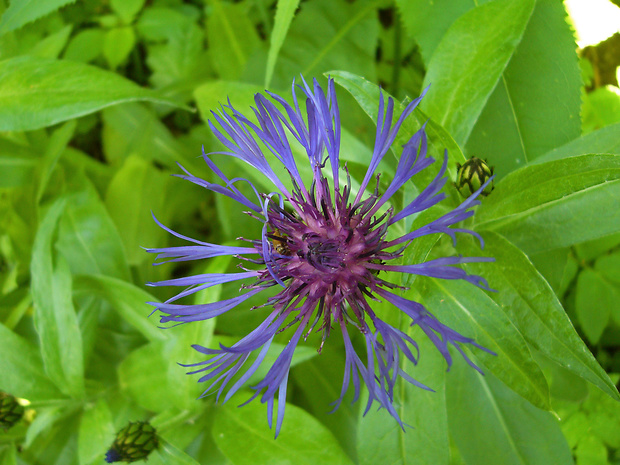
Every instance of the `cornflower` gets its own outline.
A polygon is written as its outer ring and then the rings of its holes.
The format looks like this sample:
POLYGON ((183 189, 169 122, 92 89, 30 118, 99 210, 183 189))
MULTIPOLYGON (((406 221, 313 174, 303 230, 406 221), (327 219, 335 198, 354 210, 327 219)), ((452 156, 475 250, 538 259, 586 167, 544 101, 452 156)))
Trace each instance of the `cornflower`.
POLYGON ((220 129, 210 120, 210 128, 227 150, 203 155, 204 161, 223 184, 212 183, 195 176, 181 166, 185 174, 177 176, 238 202, 263 225, 259 240, 240 239, 249 243, 246 247, 218 245, 183 236, 155 220, 164 230, 194 245, 146 250, 168 260, 156 264, 196 260, 231 255, 259 265, 259 269, 242 268, 243 272, 203 274, 150 283, 155 286, 183 286, 187 288, 164 303, 151 302, 162 314, 159 321, 179 324, 209 319, 228 312, 268 288, 279 287, 279 292, 264 301, 272 310, 259 326, 230 347, 209 348, 198 345, 192 346, 209 359, 185 366, 195 369, 188 374, 203 373, 200 382, 211 382, 203 396, 217 390, 217 401, 225 391, 224 403, 243 386, 263 363, 276 334, 295 326, 292 336, 262 380, 251 388, 255 391, 248 402, 259 396, 262 403, 267 403, 268 424, 271 429, 276 395, 278 401, 276 431, 278 436, 284 416, 288 377, 295 346, 315 330, 322 332, 321 350, 332 329, 340 331, 344 342, 345 369, 340 398, 333 403, 337 409, 352 381, 355 401, 359 398, 361 382, 368 388, 367 412, 375 401, 405 427, 394 406, 394 387, 399 377, 423 389, 431 390, 400 368, 405 359, 416 365, 420 356, 417 344, 408 334, 382 320, 369 302, 384 299, 410 318, 411 324, 419 326, 444 357, 449 367, 452 361, 448 346, 454 346, 474 369, 480 370, 466 355, 461 346, 467 344, 492 353, 469 338, 443 324, 421 304, 398 294, 402 287, 382 279, 380 272, 394 272, 445 279, 462 279, 489 291, 488 282, 453 265, 494 260, 490 258, 451 256, 413 264, 400 264, 405 249, 416 239, 429 234, 448 234, 456 244, 456 232, 470 234, 483 241, 475 231, 451 227, 472 216, 478 197, 490 180, 452 211, 419 228, 388 240, 389 226, 432 207, 447 196, 440 192, 446 182, 447 150, 439 173, 412 201, 396 212, 389 201, 415 175, 436 161, 427 153, 427 136, 423 125, 403 146, 394 177, 383 193, 379 191, 378 165, 392 145, 404 120, 412 113, 425 94, 410 102, 392 127, 394 101, 380 95, 375 144, 369 166, 356 194, 352 192, 351 181, 346 165, 342 171, 347 184, 341 184, 340 147, 341 137, 340 118, 333 78, 329 80, 326 94, 315 79, 311 88, 304 80, 300 88, 306 98, 304 119, 297 97, 295 82, 292 87, 293 105, 274 93, 256 94, 253 111, 258 125, 228 104, 212 114, 220 129), (261 194, 247 178, 228 178, 210 158, 217 153, 239 158, 266 177, 276 190, 261 194), (225 300, 197 305, 182 305, 175 301, 215 285, 252 278, 252 284, 242 286, 239 295, 225 300), (309 185, 302 178, 289 141, 291 135, 305 151, 313 174, 309 185), (287 171, 291 181, 288 188, 277 175, 265 155, 269 151, 287 171), (365 344, 365 361, 359 356, 348 332, 352 327, 362 334, 365 344), (249 183, 256 198, 248 198, 236 185, 241 182, 249 183), (243 372, 242 368, 252 354, 258 354, 243 372), (374 177, 375 185, 370 195, 365 193, 374 177))

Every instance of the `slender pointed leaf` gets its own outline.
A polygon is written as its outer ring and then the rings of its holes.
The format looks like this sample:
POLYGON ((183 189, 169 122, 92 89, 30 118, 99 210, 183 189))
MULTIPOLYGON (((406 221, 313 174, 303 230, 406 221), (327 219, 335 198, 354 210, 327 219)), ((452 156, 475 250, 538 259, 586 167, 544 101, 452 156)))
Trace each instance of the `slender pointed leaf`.
POLYGON ((469 264, 467 268, 472 273, 485 277, 498 292, 489 295, 517 327, 529 344, 560 365, 592 383, 612 397, 620 400, 620 396, 614 384, 596 360, 579 336, 550 286, 538 272, 524 253, 500 235, 490 232, 483 232, 485 244, 484 253, 480 253, 476 241, 465 242, 464 252, 468 255, 479 255, 490 256, 496 259, 497 266, 491 266, 487 263, 469 264))
POLYGON ((462 334, 473 339, 478 343, 498 354, 492 355, 478 349, 472 349, 476 357, 497 377, 533 404, 542 409, 549 409, 549 390, 544 376, 538 365, 534 360, 525 341, 517 329, 494 301, 485 292, 465 282, 434 279, 418 279, 425 306, 443 323, 462 334))
POLYGON ((459 360, 447 378, 447 390, 448 418, 451 435, 467 465, 572 465, 573 461, 568 446, 557 421, 551 413, 542 411, 522 399, 491 375, 483 376, 473 370, 459 360))
POLYGON ((61 391, 74 397, 84 396, 84 372, 81 335, 77 318, 72 301, 72 280, 68 264, 62 256, 58 257, 55 264, 52 252, 52 244, 57 225, 66 205, 66 199, 59 199, 50 208, 42 220, 36 235, 33 249, 31 267, 33 300, 35 308, 34 323, 41 342, 41 351, 46 371, 61 391))
POLYGON ((477 230, 491 230, 499 233, 529 254, 569 246, 615 233, 620 229, 620 210, 617 205, 620 194, 620 155, 584 155, 525 167, 508 175, 499 182, 491 195, 483 201, 474 218, 477 230))
POLYGON ((92 113, 106 107, 129 101, 148 101, 175 106, 181 106, 173 101, 159 96, 156 92, 142 87, 119 75, 90 65, 72 61, 45 59, 28 56, 22 56, 0 61, 0 131, 33 130, 92 113))
POLYGON ((459 145, 464 145, 489 97, 520 41, 535 4, 535 0, 496 0, 477 7, 463 15, 453 23, 433 54, 424 81, 424 87, 432 83, 431 90, 422 103, 422 108, 451 134, 459 145))

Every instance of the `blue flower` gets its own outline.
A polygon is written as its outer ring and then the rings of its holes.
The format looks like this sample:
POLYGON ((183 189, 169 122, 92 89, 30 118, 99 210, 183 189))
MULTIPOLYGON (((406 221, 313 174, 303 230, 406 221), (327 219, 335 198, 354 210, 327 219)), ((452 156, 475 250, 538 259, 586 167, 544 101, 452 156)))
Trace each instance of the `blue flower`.
POLYGON ((233 198, 262 224, 262 236, 243 247, 221 246, 182 236, 156 221, 162 228, 193 245, 147 250, 170 262, 195 260, 230 254, 260 266, 237 273, 204 274, 151 283, 156 286, 187 286, 185 290, 163 303, 151 303, 162 313, 161 322, 184 323, 218 317, 268 288, 275 287, 280 291, 264 301, 273 310, 258 327, 230 347, 216 349, 194 346, 209 359, 192 365, 195 373, 204 373, 199 382, 211 382, 204 396, 217 389, 217 399, 225 392, 224 403, 245 384, 263 361, 277 333, 295 326, 292 336, 261 382, 252 387, 255 395, 268 405, 268 423, 271 428, 276 392, 278 400, 276 437, 283 422, 288 377, 293 354, 299 341, 315 330, 323 332, 319 352, 333 328, 343 333, 346 361, 341 396, 334 403, 337 409, 352 381, 357 401, 362 381, 369 391, 366 412, 375 401, 404 426, 393 404, 394 386, 399 376, 422 388, 431 390, 400 369, 402 356, 416 365, 419 356, 417 344, 409 335, 383 321, 372 309, 371 300, 384 299, 411 318, 411 325, 418 325, 451 365, 450 345, 456 348, 475 369, 460 346, 466 344, 491 352, 441 323, 420 303, 404 298, 394 291, 401 287, 380 278, 382 270, 447 279, 462 279, 488 290, 485 279, 471 275, 453 265, 493 260, 489 258, 444 257, 418 264, 400 264, 403 253, 412 240, 429 234, 446 233, 456 242, 456 232, 467 233, 483 240, 476 232, 451 227, 472 216, 476 199, 486 184, 455 209, 424 226, 391 240, 386 239, 390 225, 430 208, 446 197, 440 192, 446 182, 447 152, 438 175, 422 192, 399 212, 388 204, 393 195, 415 175, 435 162, 427 153, 427 136, 422 126, 403 147, 394 178, 384 192, 379 191, 378 165, 390 148, 403 121, 414 111, 424 94, 410 103, 392 127, 394 101, 380 97, 376 140, 369 167, 356 194, 352 190, 348 170, 340 166, 340 118, 333 79, 329 80, 326 94, 315 79, 312 89, 305 81, 300 87, 306 99, 305 116, 301 111, 293 82, 293 107, 277 94, 256 95, 254 112, 258 126, 229 104, 213 116, 221 128, 210 122, 211 130, 227 150, 217 153, 239 158, 260 172, 275 186, 274 192, 260 193, 246 178, 229 179, 203 151, 203 159, 222 184, 210 183, 187 172, 179 176, 213 192, 233 198), (253 283, 242 286, 243 293, 230 299, 199 305, 180 305, 176 300, 215 285, 251 278, 253 283), (313 179, 308 186, 302 179, 290 145, 291 137, 306 151, 313 179), (282 182, 266 158, 264 150, 269 150, 291 177, 291 189, 282 182), (364 361, 356 351, 349 335, 351 329, 361 332, 365 341, 364 361), (242 181, 250 184, 257 198, 248 198, 235 186, 242 181), (252 353, 258 354, 249 368, 241 369, 252 353), (377 184, 368 195, 367 189, 372 181, 377 184), (338 178, 341 173, 346 175, 346 185, 338 178))

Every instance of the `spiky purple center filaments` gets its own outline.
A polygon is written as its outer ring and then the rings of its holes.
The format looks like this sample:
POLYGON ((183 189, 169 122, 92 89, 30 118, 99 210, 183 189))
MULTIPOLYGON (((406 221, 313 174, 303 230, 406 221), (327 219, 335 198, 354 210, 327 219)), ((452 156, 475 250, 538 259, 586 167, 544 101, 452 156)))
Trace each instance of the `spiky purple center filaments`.
MULTIPOLYGON (((365 311, 358 303, 365 300, 363 293, 367 295, 379 285, 393 286, 377 277, 377 265, 401 256, 399 252, 389 252, 385 250, 388 243, 384 239, 392 213, 392 208, 378 217, 373 216, 372 210, 378 199, 378 190, 367 199, 353 205, 350 201, 351 186, 349 182, 340 193, 338 189, 332 202, 327 179, 321 177, 319 182, 314 184, 309 192, 304 193, 296 187, 291 202, 296 208, 294 213, 290 213, 276 203, 270 202, 268 208, 267 223, 272 232, 265 235, 271 240, 272 248, 269 256, 272 262, 269 272, 265 271, 256 286, 275 278, 286 285, 285 289, 267 302, 277 309, 284 309, 294 298, 305 297, 306 302, 296 319, 302 319, 306 313, 315 313, 309 332, 314 329, 318 321, 322 318, 322 323, 319 329, 323 331, 322 346, 329 333, 333 322, 344 320, 360 328, 359 323, 365 319, 365 311)), ((257 247, 263 244, 256 242, 257 247)))
POLYGON ((224 402, 244 385, 263 362, 276 334, 296 325, 296 329, 262 381, 253 386, 255 393, 248 402, 259 396, 268 406, 268 422, 271 427, 276 393, 278 401, 276 436, 280 430, 284 414, 288 375, 294 350, 300 340, 316 328, 323 336, 319 352, 333 326, 341 330, 345 348, 345 370, 340 398, 334 403, 337 409, 352 381, 355 390, 354 401, 359 397, 361 381, 368 387, 367 412, 375 401, 404 426, 393 404, 395 383, 399 377, 428 390, 402 369, 404 359, 416 365, 419 356, 416 342, 405 332, 386 323, 372 309, 369 300, 384 299, 408 316, 412 325, 418 325, 451 366, 450 346, 454 347, 474 368, 479 369, 463 352, 460 344, 469 344, 489 352, 478 344, 441 323, 420 303, 402 297, 395 289, 402 288, 381 278, 380 271, 391 271, 447 279, 462 279, 488 290, 486 280, 452 265, 493 260, 485 257, 444 257, 417 264, 397 264, 404 250, 412 240, 429 234, 446 233, 456 242, 456 232, 471 234, 483 241, 476 232, 451 226, 472 216, 471 208, 479 203, 476 199, 486 184, 456 208, 426 225, 387 241, 389 225, 432 207, 446 197, 441 191, 446 181, 447 153, 435 179, 397 213, 389 204, 391 197, 415 175, 432 164, 435 160, 427 154, 427 139, 424 126, 415 133, 403 147, 394 178, 380 195, 378 188, 364 199, 366 189, 373 178, 378 179, 376 168, 391 146, 402 123, 420 101, 424 93, 405 108, 397 122, 392 126, 394 101, 380 96, 376 140, 369 167, 356 195, 352 197, 351 184, 348 172, 346 185, 341 187, 339 177, 340 123, 334 83, 330 78, 326 95, 315 80, 313 90, 305 83, 300 86, 306 97, 306 116, 302 115, 293 84, 293 107, 276 94, 268 94, 283 107, 284 113, 261 94, 255 96, 257 125, 229 105, 219 114, 213 113, 224 134, 211 122, 211 130, 229 151, 219 152, 242 160, 267 177, 279 191, 260 195, 255 187, 244 178, 228 179, 205 153, 203 159, 224 185, 211 183, 186 172, 181 177, 216 193, 230 197, 249 209, 248 213, 263 223, 261 240, 248 240, 250 247, 221 246, 182 236, 155 220, 163 229, 194 245, 146 250, 174 262, 230 255, 259 265, 259 269, 245 269, 240 273, 210 273, 152 283, 156 286, 172 285, 188 287, 164 303, 151 302, 161 313, 160 322, 184 323, 212 318, 231 310, 268 287, 281 286, 280 292, 265 301, 273 309, 260 325, 232 346, 213 349, 195 345, 194 349, 210 357, 206 361, 184 366, 195 367, 190 373, 203 373, 200 382, 212 382, 205 395, 217 388, 217 399, 228 388, 224 402), (239 296, 217 302, 193 305, 175 303, 180 299, 212 286, 244 279, 254 279, 239 296), (286 134, 292 135, 305 150, 313 172, 313 180, 308 189, 300 175, 286 134), (290 174, 293 188, 290 192, 272 169, 257 141, 267 148, 290 174), (357 354, 347 330, 352 326, 361 331, 365 341, 365 363, 357 354), (248 182, 256 195, 257 203, 249 199, 235 186, 237 182, 248 182), (236 378, 252 353, 258 354, 249 367, 236 378), (329 180, 323 171, 328 161, 332 167, 329 180))

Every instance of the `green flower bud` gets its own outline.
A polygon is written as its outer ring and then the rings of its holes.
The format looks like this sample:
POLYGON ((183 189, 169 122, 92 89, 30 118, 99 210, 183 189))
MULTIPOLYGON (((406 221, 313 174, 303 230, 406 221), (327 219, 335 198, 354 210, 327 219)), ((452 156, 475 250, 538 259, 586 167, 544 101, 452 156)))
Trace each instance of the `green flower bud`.
MULTIPOLYGON (((472 156, 464 165, 457 164, 457 168, 458 172, 455 186, 462 196, 466 198, 473 194, 477 190, 493 175, 494 169, 487 164, 486 161, 472 156)), ((488 196, 494 187, 492 181, 479 195, 488 196)))
POLYGON ((144 459, 158 446, 158 441, 156 431, 148 422, 139 421, 137 422, 131 422, 117 433, 115 440, 105 457, 107 463, 120 462, 133 462, 144 459))
POLYGON ((6 430, 15 425, 24 415, 24 408, 15 397, 7 393, 0 391, 0 427, 6 430))

